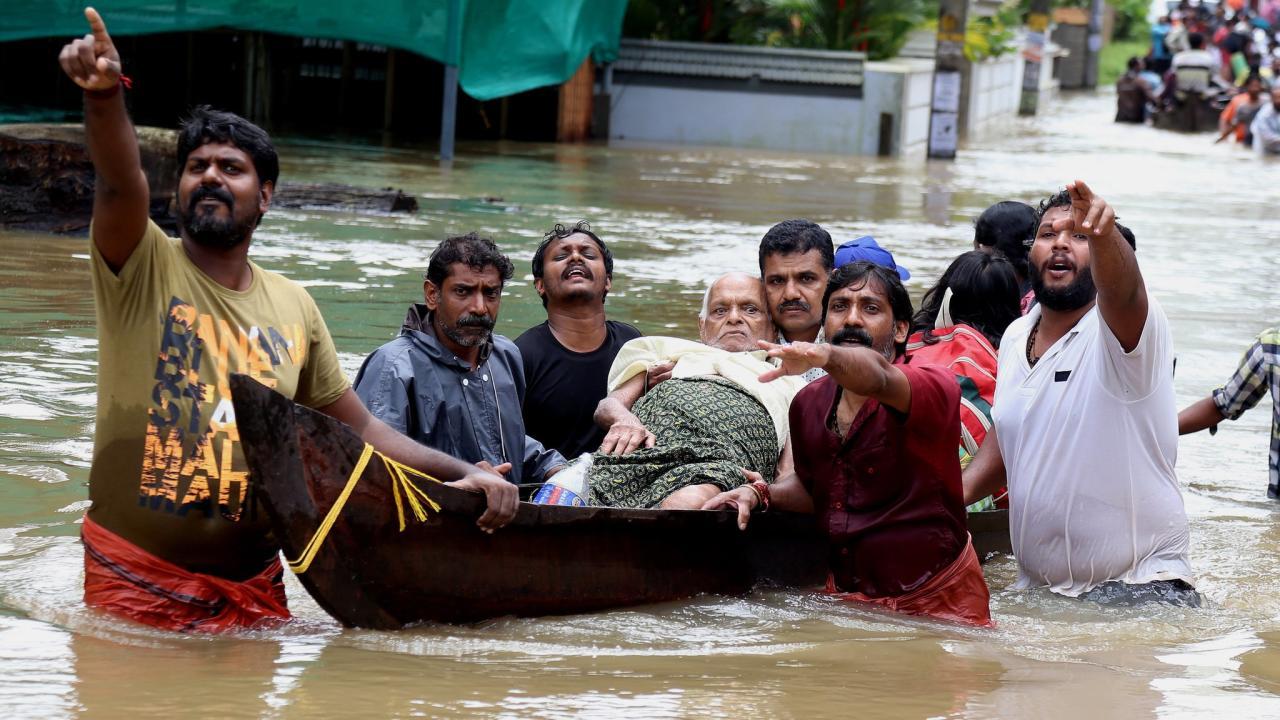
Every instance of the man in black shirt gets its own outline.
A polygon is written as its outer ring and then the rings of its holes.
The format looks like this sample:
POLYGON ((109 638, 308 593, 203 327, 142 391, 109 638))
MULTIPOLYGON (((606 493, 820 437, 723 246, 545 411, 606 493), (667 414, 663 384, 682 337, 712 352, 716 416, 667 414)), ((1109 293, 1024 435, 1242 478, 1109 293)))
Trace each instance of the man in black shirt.
POLYGON ((641 335, 637 329, 625 323, 605 319, 604 299, 611 287, 613 260, 610 251, 585 221, 569 227, 557 224, 544 238, 532 260, 533 283, 547 311, 549 320, 528 330, 515 340, 523 359, 527 386, 523 409, 526 432, 547 447, 555 449, 570 460, 583 453, 598 450, 605 432, 592 421, 598 403, 606 396, 607 373, 622 344, 641 335))

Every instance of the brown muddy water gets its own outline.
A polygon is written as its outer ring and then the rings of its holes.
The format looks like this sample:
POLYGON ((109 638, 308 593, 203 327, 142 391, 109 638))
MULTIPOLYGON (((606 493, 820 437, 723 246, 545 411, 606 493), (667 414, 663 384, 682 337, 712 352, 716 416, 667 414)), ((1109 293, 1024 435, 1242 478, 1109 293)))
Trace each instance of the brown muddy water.
MULTIPOLYGON (((1007 557, 986 566, 997 630, 975 631, 861 611, 808 592, 763 590, 742 598, 711 597, 595 615, 497 621, 466 627, 430 626, 395 633, 342 630, 289 578, 290 602, 299 620, 283 630, 232 637, 186 637, 156 632, 89 612, 80 605, 81 559, 77 522, 85 508, 95 396, 95 345, 86 240, 0 232, 0 717, 263 717, 883 717, 887 718, 1280 717, 1280 505, 1265 498, 1269 412, 1261 407, 1218 433, 1183 440, 1178 466, 1192 526, 1192 561, 1207 608, 1104 608, 1039 592, 1010 592, 1015 567, 1007 557)), ((970 247, 973 217, 1001 199, 1035 200, 1077 176, 1088 181, 1136 232, 1142 271, 1170 316, 1177 345, 1179 403, 1185 405, 1227 378, 1254 334, 1278 321, 1280 168, 1211 139, 1112 125, 1113 98, 1082 95, 1052 101, 1048 117, 1010 121, 970 141, 954 164, 691 148, 470 145, 449 172, 419 152, 295 143, 281 147, 286 179, 400 187, 419 196, 423 211, 410 218, 273 210, 254 239, 257 262, 304 282, 320 302, 348 371, 396 331, 406 303, 417 300, 426 256, 445 234, 474 230, 494 236, 521 268, 504 299, 500 329, 511 337, 542 318, 527 266, 539 235, 556 221, 591 220, 618 256, 609 313, 652 333, 692 336, 701 290, 727 269, 754 271, 757 240, 778 219, 804 215, 826 225, 838 241, 872 233, 912 271, 917 294, 957 254, 970 247)))

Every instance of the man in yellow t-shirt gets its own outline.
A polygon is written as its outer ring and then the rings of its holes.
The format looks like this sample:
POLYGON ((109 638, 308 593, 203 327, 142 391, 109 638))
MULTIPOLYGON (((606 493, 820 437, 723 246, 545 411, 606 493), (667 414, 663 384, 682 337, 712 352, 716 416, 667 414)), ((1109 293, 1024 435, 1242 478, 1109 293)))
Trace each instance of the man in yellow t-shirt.
POLYGON ((277 549, 247 475, 228 384, 230 373, 246 373, 291 398, 347 423, 384 454, 460 486, 486 493, 488 508, 477 524, 489 532, 511 520, 517 505, 516 489, 489 468, 473 466, 419 445, 372 417, 354 394, 340 368, 332 340, 313 300, 300 286, 248 260, 251 235, 270 203, 278 173, 277 155, 266 132, 238 116, 201 107, 183 124, 178 142, 179 178, 177 198, 181 239, 170 237, 148 219, 149 193, 134 132, 122 98, 120 60, 100 16, 89 7, 84 11, 93 34, 65 45, 59 59, 64 70, 85 92, 85 134, 96 174, 91 260, 99 339, 98 406, 88 512, 84 525, 86 603, 148 624, 178 630, 216 630, 259 625, 288 618, 277 549))

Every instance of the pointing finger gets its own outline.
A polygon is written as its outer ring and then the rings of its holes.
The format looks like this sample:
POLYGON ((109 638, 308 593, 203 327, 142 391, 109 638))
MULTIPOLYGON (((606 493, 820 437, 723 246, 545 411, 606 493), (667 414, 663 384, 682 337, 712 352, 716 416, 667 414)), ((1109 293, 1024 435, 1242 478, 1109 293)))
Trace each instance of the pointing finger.
POLYGON ((85 7, 84 14, 86 19, 91 29, 93 39, 98 42, 110 45, 111 41, 104 22, 98 12, 93 7, 85 7))
POLYGON ((1083 181, 1077 179, 1072 184, 1079 195, 1082 199, 1088 201, 1094 199, 1094 194, 1090 187, 1083 181))

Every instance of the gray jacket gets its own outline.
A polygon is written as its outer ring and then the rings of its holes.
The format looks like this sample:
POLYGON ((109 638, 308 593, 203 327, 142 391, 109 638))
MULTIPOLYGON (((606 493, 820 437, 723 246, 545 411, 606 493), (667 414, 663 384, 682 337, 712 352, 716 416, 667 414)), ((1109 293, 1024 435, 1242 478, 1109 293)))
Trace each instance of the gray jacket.
POLYGON ((513 465, 507 476, 512 483, 541 482, 547 471, 567 462, 560 454, 526 435, 521 409, 526 386, 521 355, 512 341, 497 334, 482 348, 478 366, 473 372, 468 363, 457 358, 438 341, 424 305, 418 304, 410 307, 400 336, 374 351, 365 361, 355 380, 355 391, 374 416, 418 442, 470 463, 486 460, 495 466, 508 461, 513 465))

